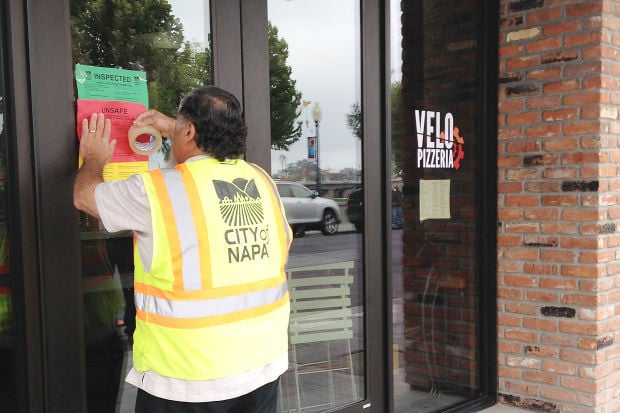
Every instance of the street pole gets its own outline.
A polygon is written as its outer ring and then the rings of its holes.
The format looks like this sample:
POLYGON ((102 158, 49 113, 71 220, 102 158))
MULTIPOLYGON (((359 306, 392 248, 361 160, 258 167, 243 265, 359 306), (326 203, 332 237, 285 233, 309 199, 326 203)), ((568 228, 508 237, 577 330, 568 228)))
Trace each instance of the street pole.
POLYGON ((322 112, 320 107, 318 103, 315 103, 313 110, 313 119, 315 123, 316 135, 315 149, 316 169, 316 192, 320 195, 320 177, 319 148, 319 144, 320 140, 319 135, 320 122, 322 117, 322 112))

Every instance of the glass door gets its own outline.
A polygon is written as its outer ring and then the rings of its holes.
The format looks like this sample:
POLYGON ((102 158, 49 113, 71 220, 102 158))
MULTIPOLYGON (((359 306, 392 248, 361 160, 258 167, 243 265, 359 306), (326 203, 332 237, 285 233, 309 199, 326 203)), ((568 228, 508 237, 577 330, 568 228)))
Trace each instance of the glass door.
POLYGON ((302 0, 298 1, 268 0, 271 137, 271 173, 276 182, 295 235, 290 254, 287 271, 292 306, 290 332, 289 369, 281 382, 281 412, 309 411, 318 412, 343 407, 366 398, 366 335, 365 278, 363 254, 364 236, 361 106, 361 76, 360 1, 302 0))
POLYGON ((492 60, 493 47, 485 49, 496 37, 486 19, 498 19, 484 1, 461 2, 429 1, 403 2, 392 0, 392 71, 391 91, 392 207, 395 219, 392 223, 392 311, 394 315, 393 352, 394 412, 437 412, 470 402, 494 388, 496 356, 493 337, 495 306, 495 196, 495 157, 496 137, 489 126, 495 123, 494 111, 496 87, 488 73, 496 70, 492 60), (403 221, 397 220, 402 210, 403 221))
MULTIPOLYGON (((71 1, 72 56, 75 67, 75 82, 79 116, 81 105, 105 106, 104 102, 114 102, 119 111, 107 113, 111 119, 120 118, 139 98, 144 108, 154 108, 174 118, 181 96, 196 87, 213 83, 209 0, 134 1, 125 2, 123 8, 114 2, 86 1, 71 1), (97 86, 96 81, 104 77, 128 81, 120 85, 111 83, 97 86), (145 96, 133 91, 142 86, 145 96), (144 79, 145 85, 136 84, 144 79)), ((81 239, 82 285, 83 290, 87 407, 89 413, 132 412, 135 404, 136 388, 125 383, 124 379, 132 365, 133 333, 135 329, 135 315, 133 281, 133 245, 132 234, 127 232, 107 233, 97 220, 81 213, 79 224, 81 239)), ((115 160, 115 169, 106 171, 108 179, 121 179, 133 173, 172 164, 170 142, 165 138, 160 150, 141 157, 130 157, 115 160)))
MULTIPOLYGON (((4 40, 4 33, 0 32, 0 367, 0 404, 10 412, 17 410, 17 386, 15 324, 13 313, 14 276, 11 272, 9 258, 10 254, 9 231, 10 221, 8 215, 8 188, 7 171, 8 153, 5 108, 5 76, 4 69, 5 61, 4 40)), ((4 17, 1 9, 0 10, 0 19, 4 17)))

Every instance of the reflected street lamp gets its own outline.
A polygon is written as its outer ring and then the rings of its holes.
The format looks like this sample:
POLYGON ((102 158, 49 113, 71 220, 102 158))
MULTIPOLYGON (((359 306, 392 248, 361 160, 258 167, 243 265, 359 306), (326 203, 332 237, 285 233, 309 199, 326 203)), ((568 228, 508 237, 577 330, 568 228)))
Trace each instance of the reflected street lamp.
POLYGON ((312 113, 313 119, 315 124, 316 132, 316 144, 315 142, 316 147, 315 151, 316 165, 316 190, 320 197, 320 177, 319 154, 319 141, 320 143, 319 134, 319 126, 322 116, 322 112, 320 107, 318 103, 315 103, 312 113))

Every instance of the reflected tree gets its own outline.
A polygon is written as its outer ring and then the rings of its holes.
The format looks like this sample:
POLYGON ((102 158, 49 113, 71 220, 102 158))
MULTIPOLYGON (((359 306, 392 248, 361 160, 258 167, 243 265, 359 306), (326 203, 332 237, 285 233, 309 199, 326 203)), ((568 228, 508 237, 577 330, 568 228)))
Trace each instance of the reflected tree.
POLYGON ((147 72, 150 105, 169 115, 174 115, 181 95, 187 91, 190 85, 210 83, 210 72, 207 67, 187 67, 208 62, 210 58, 208 49, 200 52, 193 48, 191 44, 183 42, 183 27, 179 20, 172 15, 170 4, 157 0, 70 0, 73 62, 104 67, 115 67, 134 70, 142 70, 147 72), (186 77, 187 73, 193 73, 197 76, 190 80, 186 77))
MULTIPOLYGON (((170 4, 166 1, 154 0, 70 0, 73 62, 103 67, 112 67, 146 71, 150 106, 170 116, 174 116, 181 96, 196 87, 212 83, 212 57, 210 48, 184 41, 183 26, 179 19, 173 15, 170 4)), ((292 77, 292 69, 287 65, 288 53, 288 43, 279 37, 277 28, 269 24, 269 41, 270 92, 271 118, 271 140, 273 148, 286 150, 292 144, 300 139, 302 133, 299 119, 302 94, 296 88, 296 82, 292 77)))
POLYGON ((273 149, 287 150, 290 145, 298 141, 302 134, 302 123, 298 120, 301 113, 301 102, 302 94, 296 88, 296 82, 292 77, 292 68, 287 65, 288 53, 288 45, 286 41, 278 37, 278 28, 269 24, 269 65, 270 69, 271 143, 273 149))
MULTIPOLYGON (((401 147, 402 137, 404 133, 403 124, 403 117, 404 115, 401 103, 402 87, 400 82, 394 82, 391 86, 391 141, 392 163, 392 174, 399 177, 402 171, 404 159, 403 151, 401 147)), ((357 138, 361 141, 363 140, 363 116, 360 104, 357 102, 351 105, 351 111, 346 116, 346 124, 348 128, 353 134, 357 138)))

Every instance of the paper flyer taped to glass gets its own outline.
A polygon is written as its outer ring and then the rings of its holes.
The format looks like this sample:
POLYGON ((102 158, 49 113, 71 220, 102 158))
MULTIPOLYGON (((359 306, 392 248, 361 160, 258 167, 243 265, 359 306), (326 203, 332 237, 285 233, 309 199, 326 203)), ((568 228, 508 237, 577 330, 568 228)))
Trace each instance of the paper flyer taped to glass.
POLYGON ((450 209, 450 179, 436 180, 425 180, 421 179, 419 182, 419 199, 420 223, 427 219, 447 219, 451 218, 450 209))

